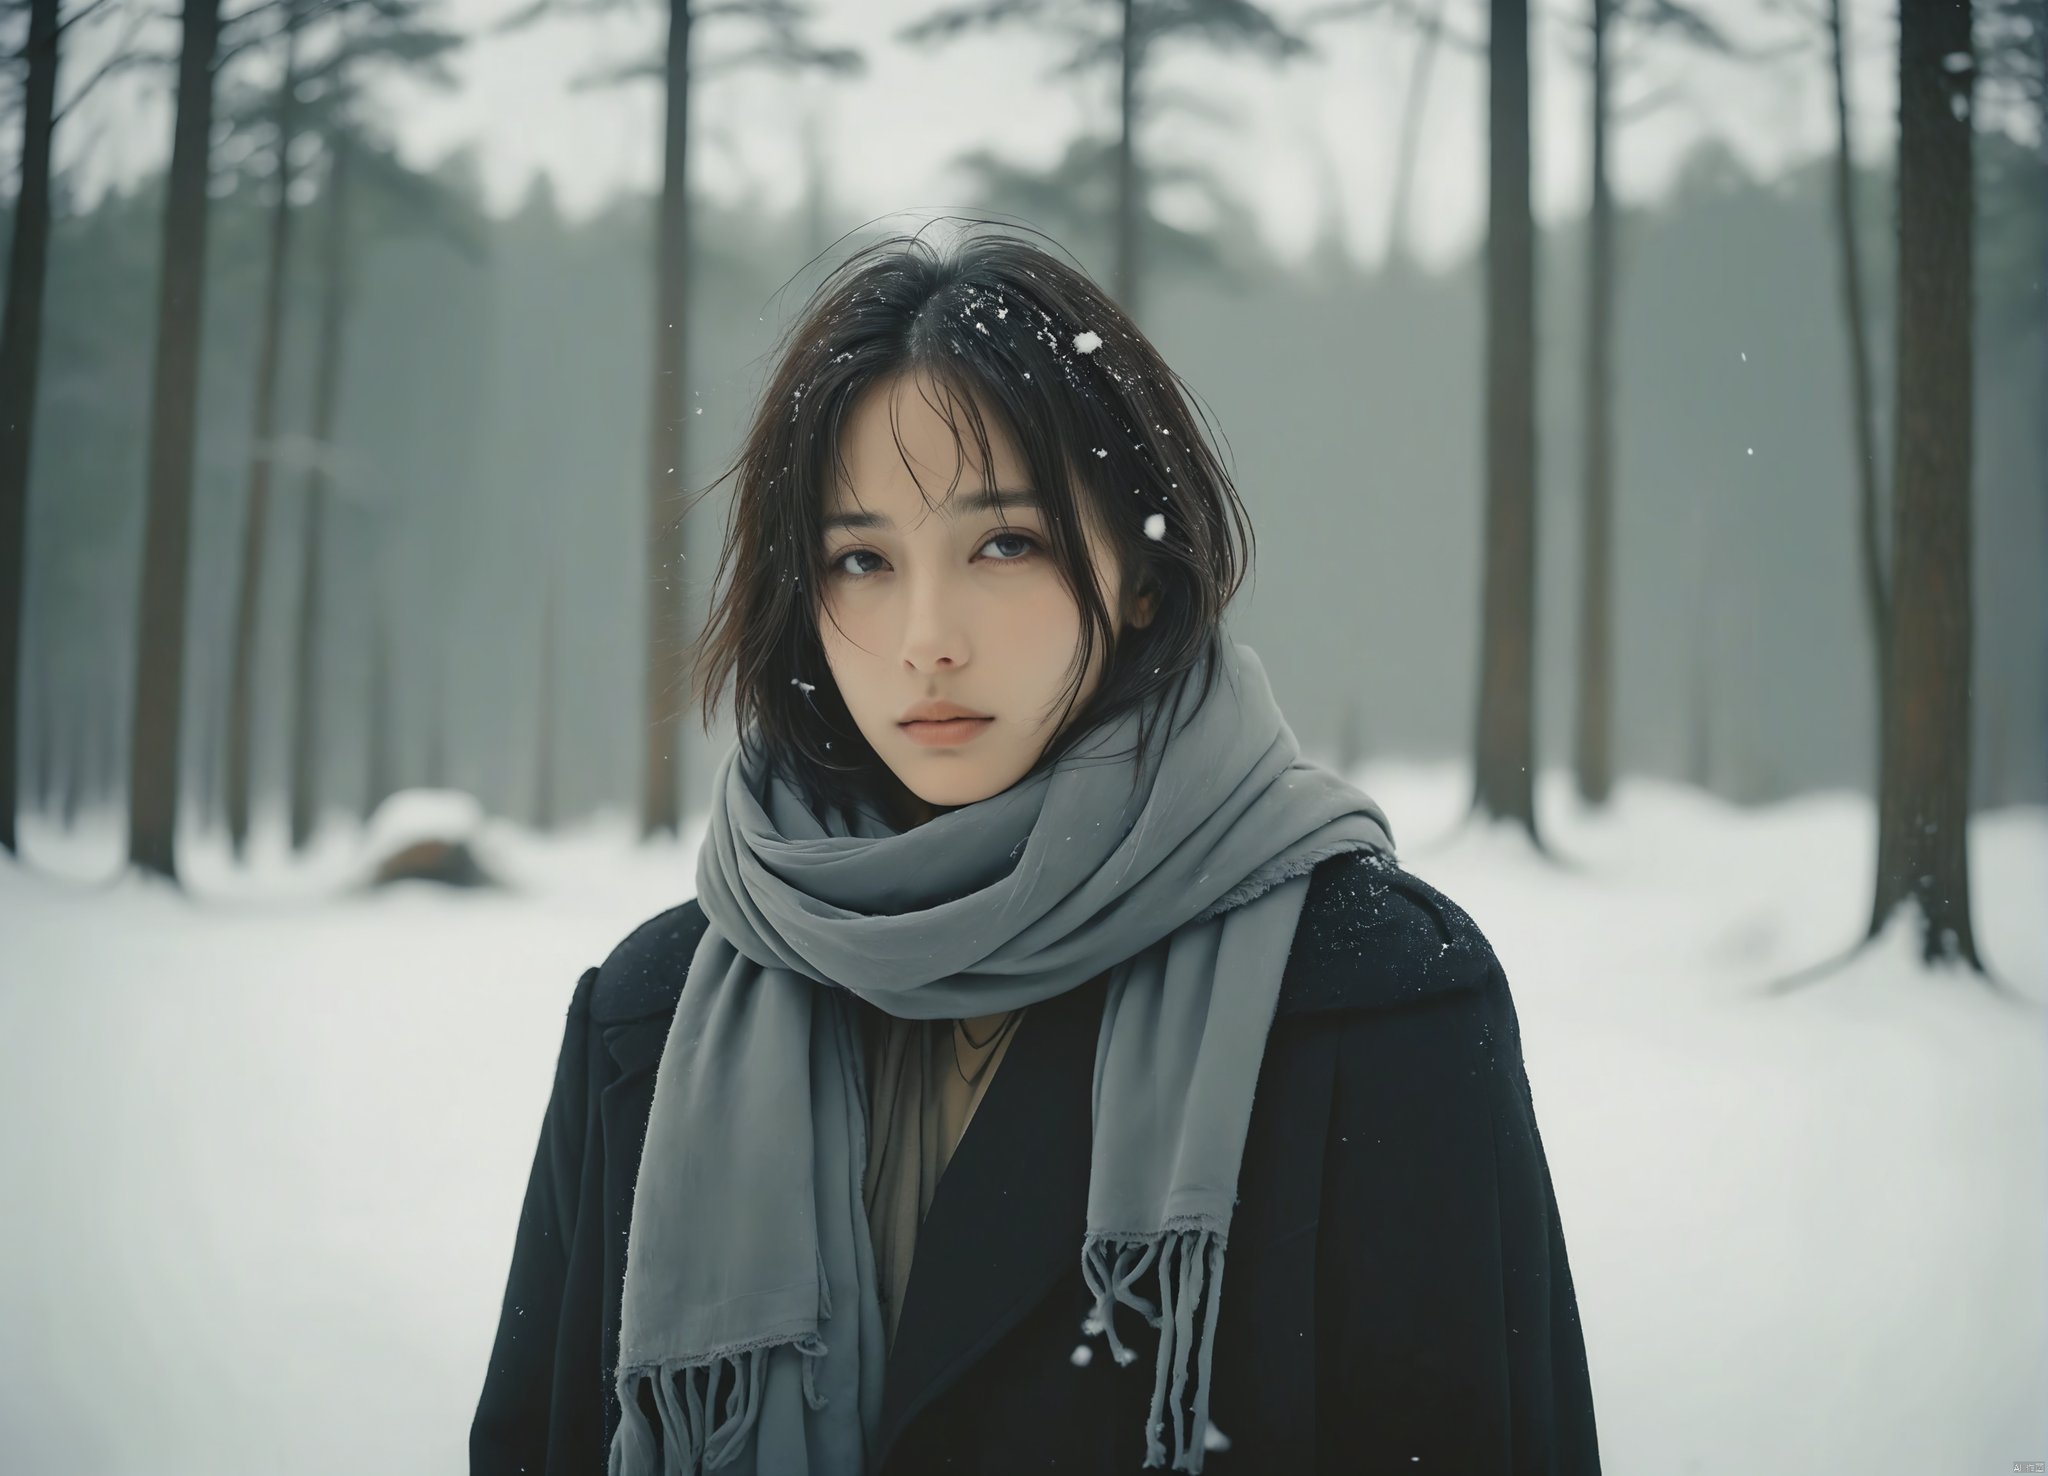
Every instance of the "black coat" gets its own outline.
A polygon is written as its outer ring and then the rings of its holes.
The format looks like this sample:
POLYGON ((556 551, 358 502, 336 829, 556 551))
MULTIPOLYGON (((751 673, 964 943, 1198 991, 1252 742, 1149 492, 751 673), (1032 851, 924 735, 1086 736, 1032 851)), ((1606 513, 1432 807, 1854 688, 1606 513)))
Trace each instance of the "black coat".
MULTIPOLYGON (((1518 1021, 1503 971, 1474 921, 1444 894, 1380 857, 1350 852, 1317 867, 1294 940, 1258 1083, 1229 1238, 1213 1365, 1211 1423, 1231 1444, 1208 1454, 1205 1472, 1594 1476, 1599 1464, 1588 1368, 1562 1230, 1522 1061, 1518 1021)), ((884 1385, 883 1471, 1138 1473, 1158 1334, 1120 1306, 1118 1334, 1140 1357, 1122 1367, 1079 1328, 1093 1304, 1081 1274, 1093 1059, 1104 989, 1100 980, 1029 1008, 939 1184, 921 1231, 884 1385)), ((631 1201, 658 1060, 705 915, 694 900, 642 924, 576 986, 511 1258, 504 1308, 470 1435, 472 1476, 601 1474, 618 1413, 613 1378, 631 1201)))

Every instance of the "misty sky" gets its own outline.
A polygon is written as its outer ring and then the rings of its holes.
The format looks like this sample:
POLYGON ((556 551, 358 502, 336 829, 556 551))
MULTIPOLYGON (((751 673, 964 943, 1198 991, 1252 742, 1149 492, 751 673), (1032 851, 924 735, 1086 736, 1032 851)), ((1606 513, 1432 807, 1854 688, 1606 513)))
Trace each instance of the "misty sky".
MULTIPOLYGON (((964 187, 947 160, 978 146, 1024 161, 1050 161, 1079 129, 1113 130, 1114 77, 1048 81, 1060 47, 1015 25, 931 51, 893 41, 898 26, 933 10, 935 0, 818 0, 816 40, 864 48, 870 64, 864 80, 792 80, 746 69, 710 79, 695 91, 691 161, 697 189, 726 202, 752 195, 781 208, 800 198, 802 130, 815 127, 827 153, 834 213, 856 219, 964 206, 964 187)), ((1417 41, 1393 23, 1351 21, 1319 30, 1323 58, 1279 67, 1255 60, 1221 61, 1191 42, 1164 50, 1154 85, 1202 96, 1235 111, 1230 123, 1175 115, 1144 139, 1158 157, 1209 159, 1255 211, 1274 249, 1292 259, 1307 251, 1324 222, 1325 178, 1336 181, 1348 249, 1364 262, 1381 255, 1399 112, 1417 41)), ((651 190, 658 177, 658 89, 651 83, 572 93, 576 74, 646 54, 657 44, 660 10, 650 2, 613 18, 550 22, 521 34, 485 38, 462 55, 456 92, 387 87, 385 120, 408 159, 426 165, 469 140, 480 144, 493 209, 516 202, 536 169, 547 171, 567 211, 581 215, 618 189, 651 190)), ((1668 103, 1631 125, 1619 143, 1615 173, 1625 199, 1654 195, 1701 132, 1719 133, 1761 171, 1826 148, 1832 135, 1823 56, 1816 36, 1802 57, 1742 65, 1652 43, 1619 91, 1624 102, 1676 85, 1668 103)), ((1441 49, 1430 90, 1416 201, 1415 247, 1438 262, 1470 248, 1482 223, 1485 74, 1473 55, 1441 49)), ((101 86, 59 130, 58 167, 74 170, 86 196, 162 164, 169 147, 168 80, 101 86)), ((1586 4, 1570 3, 1539 19, 1537 201, 1547 220, 1584 208, 1584 77, 1570 56, 1586 4)), ((1881 154, 1892 132, 1894 10, 1888 0, 1851 0, 1860 151, 1881 154)), ((1805 34, 1766 0, 1698 0, 1732 36, 1760 48, 1805 34)), ((756 26, 719 16, 695 28, 696 55, 713 58, 751 46, 756 26)), ((74 87, 128 28, 126 16, 94 23, 65 69, 74 87)), ((525 0, 446 0, 456 28, 481 31, 525 0)), ((1459 31, 1484 36, 1479 0, 1446 0, 1459 31)), ((1283 19, 1323 7, 1323 0, 1271 0, 1283 19)), ((1199 225, 1199 214, 1165 200, 1161 208, 1182 224, 1199 225)), ((175 46, 175 26, 156 24, 161 47, 175 46)))

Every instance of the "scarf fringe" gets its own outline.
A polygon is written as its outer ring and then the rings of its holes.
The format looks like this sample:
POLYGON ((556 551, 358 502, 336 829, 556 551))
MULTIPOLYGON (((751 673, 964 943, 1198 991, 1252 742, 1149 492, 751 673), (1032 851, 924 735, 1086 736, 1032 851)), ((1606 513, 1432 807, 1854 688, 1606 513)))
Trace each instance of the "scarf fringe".
POLYGON ((729 1465, 737 1458, 758 1421, 769 1356, 780 1347, 792 1347, 801 1356, 803 1396, 809 1409, 822 1409, 826 1402, 816 1383, 816 1365, 828 1349, 816 1332, 793 1339, 783 1339, 717 1355, 701 1361, 632 1368, 621 1372, 617 1386, 622 1412, 609 1455, 607 1476, 657 1476, 694 1476, 729 1465), (659 1416, 659 1447, 637 1397, 643 1384, 649 1388, 659 1416), (719 1389, 731 1377, 721 1408, 719 1389))
POLYGON ((1132 1307, 1161 1333, 1147 1424, 1146 1468, 1166 1465, 1169 1459, 1160 1433, 1170 1404, 1173 1418, 1172 1470, 1200 1473, 1208 1444, 1211 1370, 1226 1243, 1225 1233, 1213 1228, 1193 1227, 1138 1234, 1089 1234, 1083 1248, 1083 1276, 1097 1303, 1082 1325, 1085 1335, 1106 1334, 1117 1364, 1129 1365, 1138 1355, 1117 1336, 1114 1315, 1117 1303, 1132 1307), (1157 1305, 1134 1290, 1131 1284, 1156 1264, 1159 1293, 1157 1305), (1192 1406, 1183 1418, 1183 1401, 1192 1362, 1194 1383, 1192 1406))

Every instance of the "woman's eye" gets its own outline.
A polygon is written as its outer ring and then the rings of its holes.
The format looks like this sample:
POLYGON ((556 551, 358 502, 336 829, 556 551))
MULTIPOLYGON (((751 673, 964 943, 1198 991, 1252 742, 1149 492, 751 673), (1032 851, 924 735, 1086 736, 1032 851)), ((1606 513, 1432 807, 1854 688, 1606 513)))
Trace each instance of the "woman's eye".
MULTIPOLYGON (((1042 550, 1038 540, 1030 535, 1012 532, 993 535, 981 546, 986 549, 999 544, 1009 546, 1010 552, 997 554, 990 561, 996 563, 1015 563, 1025 561, 1042 550)), ((833 558, 827 565, 828 575, 859 579, 879 571, 873 569, 847 565, 850 560, 867 558, 880 559, 879 555, 870 550, 851 549, 833 558)))
POLYGON ((999 557, 995 562, 1019 562, 1038 551, 1039 546, 1036 540, 1026 535, 1015 533, 1002 533, 991 537, 983 546, 984 548, 1000 543, 1011 543, 1023 545, 1021 551, 1005 557, 999 557))
POLYGON ((863 557, 879 557, 868 550, 854 549, 835 557, 828 566, 828 573, 848 575, 857 578, 870 571, 849 569, 845 568, 846 560, 863 557))

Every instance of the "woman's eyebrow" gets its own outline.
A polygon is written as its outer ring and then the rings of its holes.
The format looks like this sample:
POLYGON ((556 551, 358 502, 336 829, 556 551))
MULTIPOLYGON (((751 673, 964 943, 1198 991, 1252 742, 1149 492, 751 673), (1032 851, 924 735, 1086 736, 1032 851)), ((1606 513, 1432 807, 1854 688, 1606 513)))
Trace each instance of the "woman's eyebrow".
MULTIPOLYGON (((956 493, 938 506, 938 510, 948 518, 1000 509, 1007 512, 1026 510, 1044 511, 1037 491, 1027 488, 993 490, 981 489, 966 493, 956 493)), ((880 513, 866 511, 830 513, 823 519, 822 530, 827 532, 837 529, 880 529, 893 527, 893 521, 880 513)))

